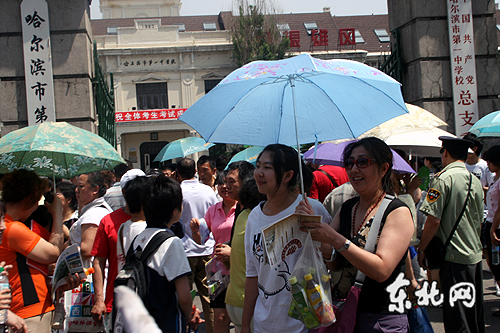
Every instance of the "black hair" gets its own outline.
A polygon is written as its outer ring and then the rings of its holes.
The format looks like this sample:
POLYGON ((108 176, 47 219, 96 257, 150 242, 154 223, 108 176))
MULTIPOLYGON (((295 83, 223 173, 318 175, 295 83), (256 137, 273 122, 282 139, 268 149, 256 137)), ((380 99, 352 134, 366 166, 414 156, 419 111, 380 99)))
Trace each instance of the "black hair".
POLYGON ((140 213, 142 205, 141 204, 141 199, 143 188, 146 187, 148 182, 152 182, 153 178, 144 176, 139 176, 127 182, 123 190, 125 200, 131 213, 140 213))
POLYGON ((53 218, 47 207, 43 205, 39 205, 35 211, 24 221, 22 222, 29 228, 31 228, 31 221, 33 220, 36 222, 48 231, 50 232, 52 230, 53 218))
POLYGON ((161 174, 151 182, 145 184, 142 191, 141 198, 141 202, 146 219, 147 225, 149 227, 166 228, 170 222, 175 209, 182 210, 182 192, 179 183, 168 177, 161 174))
POLYGON ((98 193, 97 196, 98 198, 103 197, 107 190, 107 187, 105 181, 105 174, 101 171, 96 171, 87 174, 87 182, 90 184, 91 188, 98 187, 99 187, 98 193))
POLYGON ((408 158, 407 153, 400 149, 393 149, 397 154, 403 158, 403 160, 405 160, 408 164, 408 158))
POLYGON ((224 172, 219 172, 215 180, 214 186, 215 185, 220 185, 224 184, 225 179, 227 175, 227 171, 222 171, 224 172))
POLYGON ((184 179, 192 179, 195 175, 196 171, 195 164, 194 160, 193 160, 189 158, 184 158, 177 162, 176 166, 177 170, 176 170, 178 175, 182 177, 184 179))
POLYGON ((253 178, 253 173, 255 169, 255 166, 250 163, 246 161, 238 161, 231 163, 227 168, 226 172, 227 172, 235 170, 238 170, 238 176, 241 182, 243 183, 246 179, 251 178, 253 178))
POLYGON ((445 148, 449 155, 452 159, 457 160, 466 161, 468 156, 468 150, 467 148, 463 149, 454 149, 446 148, 445 146, 445 148))
POLYGON ((219 155, 216 159, 216 167, 218 172, 220 172, 224 171, 229 161, 229 160, 228 156, 224 155, 219 155))
POLYGON ((157 168, 153 168, 149 169, 146 173, 146 176, 157 177, 159 175, 164 173, 159 169, 157 168))
POLYGON ((69 206, 73 211, 76 211, 78 207, 78 203, 76 197, 76 191, 75 193, 76 186, 70 182, 60 182, 56 184, 56 191, 61 193, 66 199, 70 199, 69 206))
POLYGON ((0 218, 4 218, 6 213, 5 204, 3 200, 0 200, 0 218))
POLYGON ((126 163, 121 163, 115 167, 113 171, 115 175, 117 180, 120 180, 123 175, 129 170, 130 170, 129 165, 125 164, 126 163))
POLYGON ((108 170, 102 170, 101 173, 103 173, 104 177, 104 182, 106 186, 106 190, 113 186, 116 181, 116 177, 114 173, 112 171, 108 170))
POLYGON ((160 168, 162 172, 163 171, 168 170, 172 171, 172 172, 176 170, 175 164, 166 164, 164 165, 160 168))
POLYGON ((266 196, 260 193, 257 186, 255 179, 253 178, 247 178, 243 183, 238 193, 239 199, 240 204, 246 209, 252 209, 258 205, 262 201, 266 200, 266 196))
POLYGON ((483 157, 483 159, 491 163, 497 167, 498 168, 500 168, 500 145, 495 145, 484 152, 483 157))
POLYGON ((484 153, 483 151, 483 157, 482 155, 483 160, 488 161, 486 162, 490 161, 489 150, 488 148, 484 153))
MULTIPOLYGON (((473 144, 472 148, 478 148, 475 150, 475 154, 478 156, 479 156, 483 148, 483 141, 474 134, 472 133, 468 133, 462 138, 464 139, 473 142, 473 144)), ((467 157, 465 159, 459 158, 454 158, 457 159, 465 160, 467 157)))
POLYGON ((50 178, 46 177, 41 177, 44 178, 47 180, 48 184, 48 186, 47 191, 51 191, 52 190, 53 192, 53 187, 54 183, 50 178))
POLYGON ((17 203, 28 197, 30 205, 37 203, 48 188, 48 181, 39 177, 35 172, 23 169, 18 169, 6 174, 1 180, 3 185, 2 199, 7 203, 17 203))
MULTIPOLYGON (((289 171, 293 171, 293 175, 288 184, 289 189, 294 189, 296 184, 298 183, 298 178, 299 166, 298 162, 297 151, 291 147, 285 145, 279 144, 271 144, 264 148, 264 149, 259 155, 257 161, 259 161, 261 157, 264 152, 269 152, 271 155, 272 164, 276 177, 277 186, 276 191, 277 191, 280 185, 282 180, 285 173, 289 171)), ((303 170, 305 168, 305 164, 301 161, 303 170)))
POLYGON ((134 168, 133 164, 130 160, 126 159, 125 160, 125 161, 129 169, 129 170, 134 168))
POLYGON ((435 172, 438 172, 442 170, 442 163, 441 158, 437 157, 424 157, 424 161, 426 159, 431 163, 432 167, 436 169, 437 171, 435 172))
POLYGON ((200 166, 206 163, 207 162, 209 162, 210 166, 211 171, 212 170, 215 168, 216 168, 216 159, 208 155, 203 155, 201 156, 200 156, 197 162, 197 166, 200 166))
POLYGON ((391 179, 393 163, 393 155, 391 150, 387 144, 383 141, 375 137, 368 137, 360 140, 352 142, 346 146, 343 153, 343 157, 344 165, 346 160, 351 156, 353 150, 358 147, 364 147, 368 153, 369 156, 375 160, 375 164, 378 166, 379 170, 380 170, 386 162, 390 166, 382 179, 382 187, 385 192, 389 194, 394 194, 393 184, 391 179))

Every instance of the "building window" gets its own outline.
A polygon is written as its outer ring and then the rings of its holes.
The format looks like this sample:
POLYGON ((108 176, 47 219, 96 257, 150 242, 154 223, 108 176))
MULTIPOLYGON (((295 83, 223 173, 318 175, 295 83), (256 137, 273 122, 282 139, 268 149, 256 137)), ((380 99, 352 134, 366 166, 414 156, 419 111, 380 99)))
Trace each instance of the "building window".
POLYGON ((281 32, 290 31, 290 27, 288 23, 285 23, 281 24, 277 23, 276 25, 277 29, 281 32))
POLYGON ((289 24, 287 23, 280 24, 278 23, 277 22, 276 26, 282 37, 287 37, 287 35, 290 30, 289 24))
POLYGON ((203 23, 203 27, 205 31, 216 31, 216 23, 212 22, 208 23, 203 23))
POLYGON ((167 109, 168 107, 167 85, 166 81, 161 83, 150 83, 136 84, 137 106, 138 110, 163 109, 167 109))
POLYGON ((107 34, 112 35, 114 34, 115 36, 117 33, 117 27, 107 27, 107 34))
POLYGON ((172 24, 175 25, 179 26, 179 32, 184 32, 186 31, 185 24, 179 23, 181 24, 172 24))
POLYGON ((304 22, 303 24, 306 30, 308 35, 311 35, 311 31, 315 29, 318 29, 316 22, 304 22))
POLYGON ((355 40, 356 44, 360 44, 365 43, 365 42, 359 31, 359 30, 356 29, 355 32, 355 40))
POLYGON ((204 81, 205 89, 205 94, 206 94, 216 86, 221 80, 222 79, 209 79, 204 81))
POLYGON ((374 29, 374 31, 378 38, 380 42, 384 43, 386 42, 390 42, 390 38, 389 35, 385 29, 374 29))

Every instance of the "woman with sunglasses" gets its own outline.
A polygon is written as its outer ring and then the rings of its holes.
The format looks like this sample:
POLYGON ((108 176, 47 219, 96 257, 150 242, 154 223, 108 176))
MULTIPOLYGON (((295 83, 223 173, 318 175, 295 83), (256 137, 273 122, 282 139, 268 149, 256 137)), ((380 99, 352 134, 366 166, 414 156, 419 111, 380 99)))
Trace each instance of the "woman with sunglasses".
MULTIPOLYGON (((389 311, 390 295, 386 288, 394 282, 399 274, 404 272, 404 265, 407 252, 414 229, 412 218, 408 207, 398 199, 391 201, 384 213, 381 222, 379 236, 374 253, 363 250, 374 217, 383 198, 388 194, 393 194, 391 178, 392 164, 392 151, 382 140, 375 138, 365 138, 347 145, 343 155, 344 163, 350 182, 360 196, 346 200, 330 225, 308 222, 302 223, 302 230, 311 230, 312 239, 322 242, 322 251, 328 265, 332 272, 332 296, 336 299, 345 299, 354 283, 357 271, 361 270, 366 276, 358 302, 356 325, 356 332, 407 332, 409 328, 407 315, 389 311)), ((305 214, 313 214, 307 201, 300 204, 296 211, 305 214)))

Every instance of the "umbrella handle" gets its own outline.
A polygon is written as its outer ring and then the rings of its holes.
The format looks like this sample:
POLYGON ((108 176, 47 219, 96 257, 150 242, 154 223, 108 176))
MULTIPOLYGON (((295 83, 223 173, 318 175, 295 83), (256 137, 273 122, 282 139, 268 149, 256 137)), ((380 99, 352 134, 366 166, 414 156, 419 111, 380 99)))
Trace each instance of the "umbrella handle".
POLYGON ((299 168, 299 173, 300 187, 303 200, 305 200, 306 195, 304 189, 302 169, 302 162, 300 153, 300 149, 298 129, 297 118, 296 106, 295 89, 295 81, 293 77, 294 76, 290 76, 290 82, 292 90, 293 102, 294 116, 295 124, 295 128, 297 143, 297 152, 299 168))

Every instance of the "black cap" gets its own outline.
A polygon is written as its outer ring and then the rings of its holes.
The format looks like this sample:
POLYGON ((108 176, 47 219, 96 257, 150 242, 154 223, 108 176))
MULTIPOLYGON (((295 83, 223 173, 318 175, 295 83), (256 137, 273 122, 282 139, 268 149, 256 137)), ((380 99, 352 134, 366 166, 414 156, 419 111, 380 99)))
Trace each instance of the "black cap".
POLYGON ((474 143, 471 141, 459 138, 447 136, 440 136, 438 139, 442 141, 442 144, 445 149, 452 150, 459 150, 457 151, 463 150, 467 151, 468 149, 469 148, 474 146, 474 143))

